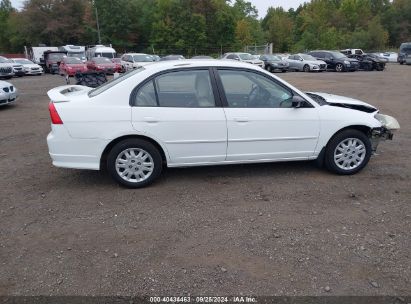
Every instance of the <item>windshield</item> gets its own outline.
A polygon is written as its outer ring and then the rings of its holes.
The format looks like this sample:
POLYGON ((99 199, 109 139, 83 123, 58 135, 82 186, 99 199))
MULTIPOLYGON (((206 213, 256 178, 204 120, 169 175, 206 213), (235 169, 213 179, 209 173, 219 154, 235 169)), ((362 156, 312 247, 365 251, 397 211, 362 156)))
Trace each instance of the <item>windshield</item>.
POLYGON ((134 55, 133 58, 135 62, 152 62, 153 60, 153 58, 151 56, 147 55, 134 55))
POLYGON ((330 53, 333 58, 338 59, 344 58, 347 57, 343 54, 339 52, 332 52, 330 53))
POLYGON ((48 58, 51 60, 60 60, 65 56, 66 56, 65 54, 61 53, 59 54, 49 54, 48 58))
POLYGON ((27 59, 15 59, 15 62, 21 64, 34 64, 33 62, 27 59))
POLYGON ((85 58, 85 54, 84 52, 76 53, 70 52, 69 51, 68 56, 72 57, 76 57, 81 59, 84 58, 85 58))
POLYGON ((95 57, 97 58, 93 58, 93 60, 94 62, 99 64, 100 62, 100 64, 103 63, 112 63, 108 58, 102 57, 95 57))
POLYGON ((251 55, 247 53, 241 53, 243 54, 238 54, 239 57, 243 60, 251 60, 253 59, 251 55))
POLYGON ((98 57, 104 57, 109 58, 111 59, 117 57, 114 55, 116 55, 115 53, 107 52, 99 52, 97 53, 96 51, 95 56, 98 57))
POLYGON ((403 47, 401 51, 403 53, 407 53, 407 54, 411 53, 411 46, 405 46, 407 47, 403 47))
POLYGON ((312 57, 314 56, 304 54, 300 54, 302 55, 298 55, 305 60, 309 60, 316 61, 316 58, 312 57))
POLYGON ((114 78, 111 80, 94 89, 89 91, 88 96, 92 97, 96 96, 110 88, 114 86, 128 78, 144 70, 143 66, 138 68, 133 70, 129 71, 116 78, 114 78))
POLYGON ((68 57, 67 59, 66 57, 64 61, 68 64, 82 64, 82 62, 79 58, 75 57, 68 57))
POLYGON ((274 61, 278 61, 282 60, 277 56, 273 55, 266 55, 264 56, 268 59, 266 60, 274 61))

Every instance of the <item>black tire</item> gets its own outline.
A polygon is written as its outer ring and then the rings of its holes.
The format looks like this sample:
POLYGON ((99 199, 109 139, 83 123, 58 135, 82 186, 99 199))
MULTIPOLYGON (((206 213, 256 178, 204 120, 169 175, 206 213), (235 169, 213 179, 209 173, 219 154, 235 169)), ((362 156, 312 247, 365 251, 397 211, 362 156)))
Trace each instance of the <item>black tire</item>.
POLYGON ((402 65, 405 63, 402 61, 399 62, 401 66, 402 65))
POLYGON ((283 73, 287 72, 287 70, 282 70, 282 74, 283 73))
POLYGON ((343 64, 339 63, 337 63, 335 67, 335 71, 338 72, 344 72, 345 70, 345 68, 343 64))
POLYGON ((267 65, 266 70, 271 73, 273 72, 272 69, 273 68, 269 65, 267 65))
MULTIPOLYGON (((372 152, 372 147, 371 142, 368 136, 362 132, 354 129, 345 129, 332 137, 328 143, 325 150, 325 158, 324 162, 327 169, 335 173, 342 175, 349 175, 354 174, 362 170, 367 164, 371 156, 372 152), (334 159, 335 152, 337 151, 337 147, 346 140, 350 139, 354 139, 358 140, 364 144, 365 151, 361 155, 362 160, 358 164, 356 167, 343 169, 339 165, 334 159)), ((351 157, 355 157, 349 153, 354 153, 351 147, 348 147, 346 151, 340 153, 345 157, 348 156, 349 158, 347 165, 351 166, 354 161, 353 159, 351 163, 351 157)))
POLYGON ((308 64, 306 64, 305 66, 304 64, 303 71, 306 72, 310 72, 310 68, 308 64))
MULTIPOLYGON (((115 181, 124 186, 130 188, 139 188, 144 187, 152 183, 156 179, 160 176, 162 169, 162 158, 160 153, 154 145, 147 141, 140 139, 126 139, 116 144, 110 151, 107 158, 107 169, 110 174, 115 181), (122 178, 117 171, 116 166, 116 162, 117 158, 121 153, 128 149, 139 149, 149 154, 152 160, 153 166, 151 173, 147 178, 141 181, 128 181, 122 178)), ((131 173, 130 177, 134 176, 134 179, 138 176, 131 173)), ((130 169, 126 168, 123 172, 130 169)), ((139 162, 138 158, 135 162, 139 162)), ((137 166, 137 163, 134 165, 137 166)))

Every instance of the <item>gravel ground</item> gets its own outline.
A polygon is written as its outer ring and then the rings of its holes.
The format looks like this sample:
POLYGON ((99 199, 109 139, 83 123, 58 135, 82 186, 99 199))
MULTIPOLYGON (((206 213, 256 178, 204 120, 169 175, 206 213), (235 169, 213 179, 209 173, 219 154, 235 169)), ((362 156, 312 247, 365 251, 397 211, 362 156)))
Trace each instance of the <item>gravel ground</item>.
POLYGON ((57 76, 26 77, 10 80, 22 93, 15 106, 0 107, 0 295, 181 295, 185 293, 201 295, 410 295, 411 210, 410 206, 411 132, 411 67, 392 64, 384 72, 328 73, 313 74, 299 73, 276 74, 304 90, 322 91, 354 97, 378 106, 383 113, 395 116, 403 127, 392 142, 381 143, 378 153, 362 172, 353 176, 337 176, 317 168, 309 162, 225 166, 166 170, 159 181, 150 187, 138 190, 124 189, 115 184, 105 173, 54 168, 48 155, 46 136, 50 129, 46 90, 64 83, 64 78, 57 76))

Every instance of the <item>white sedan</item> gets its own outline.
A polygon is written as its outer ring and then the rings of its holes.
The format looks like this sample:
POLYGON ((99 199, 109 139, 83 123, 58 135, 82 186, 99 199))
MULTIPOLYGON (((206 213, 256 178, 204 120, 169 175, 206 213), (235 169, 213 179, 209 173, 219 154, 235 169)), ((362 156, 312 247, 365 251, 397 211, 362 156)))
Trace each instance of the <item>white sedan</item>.
POLYGON ((176 167, 303 160, 317 160, 336 174, 354 174, 365 167, 381 139, 392 139, 394 130, 399 129, 399 124, 393 117, 380 114, 376 108, 368 104, 354 99, 322 93, 305 93, 257 66, 233 61, 201 60, 166 61, 133 70, 95 89, 73 85, 58 87, 47 92, 51 101, 49 107, 52 124, 47 140, 50 155, 55 166, 59 167, 97 170, 106 168, 115 180, 124 186, 137 188, 150 184, 160 175, 163 166, 176 167))
POLYGON ((9 83, 10 82, 2 81, 0 79, 0 106, 7 105, 11 104, 12 103, 17 99, 18 95, 17 88, 14 87, 13 84, 9 83))
POLYGON ((39 65, 25 58, 12 58, 14 59, 9 59, 14 63, 19 64, 23 66, 24 72, 27 75, 42 75, 44 71, 43 72, 43 68, 39 65))

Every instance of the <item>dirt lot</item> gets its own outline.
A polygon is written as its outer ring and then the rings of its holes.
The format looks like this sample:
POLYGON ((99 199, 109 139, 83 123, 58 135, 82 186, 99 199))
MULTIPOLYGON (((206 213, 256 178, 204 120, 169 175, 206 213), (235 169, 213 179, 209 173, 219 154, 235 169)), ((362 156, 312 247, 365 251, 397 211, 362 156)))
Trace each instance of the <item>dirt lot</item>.
POLYGON ((0 295, 180 295, 184 293, 215 295, 245 294, 264 295, 411 295, 411 209, 410 205, 411 191, 410 179, 411 169, 411 66, 390 65, 385 72, 329 73, 314 74, 298 73, 276 74, 302 89, 347 95, 377 105, 382 112, 397 117, 402 128, 393 141, 381 144, 378 155, 372 158, 367 168, 355 176, 337 176, 317 168, 308 162, 173 169, 168 169, 159 181, 152 186, 141 190, 130 190, 119 187, 108 176, 99 172, 59 169, 51 165, 46 143, 46 136, 50 129, 47 90, 65 82, 58 76, 26 77, 10 81, 20 90, 21 96, 14 106, 0 108, 0 295))

